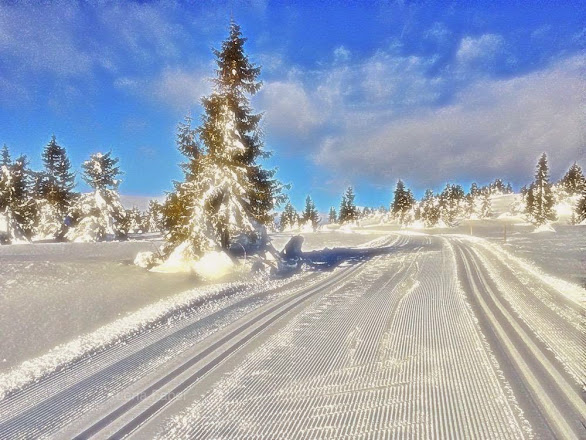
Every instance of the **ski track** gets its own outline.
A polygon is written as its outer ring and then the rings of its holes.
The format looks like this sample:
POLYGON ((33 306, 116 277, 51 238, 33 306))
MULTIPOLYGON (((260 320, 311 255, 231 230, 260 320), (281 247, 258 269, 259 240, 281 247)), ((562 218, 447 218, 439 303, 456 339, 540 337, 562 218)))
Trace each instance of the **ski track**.
POLYGON ((584 302, 578 303, 566 298, 549 283, 526 271, 516 270, 514 261, 507 259, 500 259, 492 252, 490 247, 473 244, 470 248, 480 259, 491 280, 495 282, 501 295, 510 306, 514 312, 530 329, 563 366, 566 371, 580 387, 586 390, 586 310, 584 302))
MULTIPOLYGON (((103 406, 116 405, 116 396, 124 395, 124 391, 141 379, 155 377, 170 360, 175 360, 190 349, 214 333, 255 309, 283 297, 292 295, 328 278, 327 273, 305 274, 275 283, 255 298, 254 285, 228 297, 206 303, 194 310, 188 309, 170 317, 165 323, 128 336, 114 345, 65 365, 53 373, 44 375, 35 382, 13 392, 0 402, 0 438, 48 438, 73 422, 83 414, 103 406)), ((407 240, 397 237, 390 244, 387 236, 386 240, 374 239, 371 245, 400 245, 407 240)))
POLYGON ((440 240, 432 242, 430 237, 410 237, 409 241, 417 241, 420 245, 405 246, 405 252, 375 258, 347 283, 320 296, 257 349, 253 350, 237 368, 189 407, 163 424, 157 438, 308 438, 466 438, 511 439, 532 437, 532 433, 492 355, 458 283, 454 253, 440 240))

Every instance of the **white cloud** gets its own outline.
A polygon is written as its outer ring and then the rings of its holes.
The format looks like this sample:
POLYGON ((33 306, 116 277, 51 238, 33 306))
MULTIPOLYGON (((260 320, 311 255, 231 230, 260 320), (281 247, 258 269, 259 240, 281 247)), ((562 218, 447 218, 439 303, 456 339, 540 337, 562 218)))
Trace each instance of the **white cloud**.
POLYGON ((198 70, 192 71, 187 71, 177 68, 166 68, 157 76, 151 79, 147 79, 123 77, 117 79, 114 84, 117 87, 133 94, 149 100, 154 99, 172 108, 183 111, 186 111, 198 105, 202 97, 209 94, 211 90, 211 83, 207 75, 198 70))
POLYGON ((351 52, 342 45, 342 46, 337 47, 334 51, 334 60, 337 62, 344 62, 349 60, 351 56, 351 52))
POLYGON ((456 55, 456 59, 462 69, 468 72, 472 69, 489 72, 496 68, 501 68, 504 66, 514 64, 515 60, 509 50, 503 37, 495 34, 484 34, 478 37, 464 37, 461 41, 456 55))
POLYGON ((301 83, 293 80, 288 80, 284 81, 276 81, 267 83, 263 88, 259 98, 261 108, 266 109, 265 123, 273 135, 285 135, 306 136, 323 122, 322 118, 313 100, 307 93, 301 83))
POLYGON ((422 110, 408 117, 387 119, 383 116, 363 127, 350 126, 323 141, 315 156, 317 163, 337 173, 348 173, 354 176, 365 177, 374 182, 390 182, 399 176, 424 185, 436 185, 449 179, 468 178, 483 180, 496 176, 530 178, 537 156, 544 151, 549 152, 554 173, 559 173, 573 161, 581 157, 584 139, 583 98, 584 90, 582 72, 586 65, 586 57, 578 57, 561 62, 547 70, 508 80, 483 80, 470 85, 457 95, 453 104, 443 108, 422 110))

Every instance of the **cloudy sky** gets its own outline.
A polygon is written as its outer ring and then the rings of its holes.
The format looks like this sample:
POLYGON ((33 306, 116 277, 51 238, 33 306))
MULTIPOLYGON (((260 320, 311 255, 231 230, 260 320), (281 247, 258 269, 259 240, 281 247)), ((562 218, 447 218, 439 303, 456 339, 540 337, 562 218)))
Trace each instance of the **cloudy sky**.
POLYGON ((265 113, 263 126, 267 148, 275 153, 266 165, 278 167, 281 180, 292 184, 291 199, 300 208, 307 193, 312 194, 322 212, 338 201, 345 185, 355 185, 359 205, 388 205, 396 179, 401 178, 420 195, 427 186, 439 190, 446 181, 468 184, 473 180, 483 183, 500 176, 517 187, 530 181, 538 154, 548 152, 555 179, 575 160, 585 166, 586 58, 586 9, 580 1, 464 1, 460 2, 392 1, 297 2, 249 1, 214 2, 4 1, 0 0, 0 143, 6 143, 14 154, 26 153, 39 168, 41 151, 53 132, 69 152, 76 168, 93 152, 112 149, 126 174, 120 192, 153 197, 171 189, 171 180, 181 178, 174 142, 175 125, 189 112, 198 120, 200 96, 209 93, 214 66, 211 48, 220 46, 232 14, 248 39, 246 49, 251 59, 262 66, 263 90, 253 99, 254 108, 265 113))

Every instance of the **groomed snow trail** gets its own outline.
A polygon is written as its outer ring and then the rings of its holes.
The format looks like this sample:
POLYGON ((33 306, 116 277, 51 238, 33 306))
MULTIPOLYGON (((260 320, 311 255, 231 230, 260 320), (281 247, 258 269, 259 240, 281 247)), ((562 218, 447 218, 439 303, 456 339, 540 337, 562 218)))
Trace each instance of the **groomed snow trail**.
POLYGON ((64 365, 0 399, 0 438, 55 438, 268 439, 419 439, 454 438, 461 439, 586 438, 584 327, 585 310, 580 288, 531 271, 522 263, 481 240, 455 236, 429 236, 407 232, 380 238, 360 248, 325 249, 306 253, 312 269, 291 278, 237 289, 174 309, 153 325, 136 329, 114 344, 64 365))
POLYGON ((324 293, 301 312, 295 315, 285 327, 248 355, 238 367, 214 386, 212 390, 163 424, 158 434, 159 438, 187 439, 220 438, 404 438, 463 438, 510 439, 531 437, 531 428, 523 416, 482 334, 457 280, 455 259, 450 247, 428 237, 411 237, 402 252, 378 257, 364 266, 363 270, 345 284, 324 293))

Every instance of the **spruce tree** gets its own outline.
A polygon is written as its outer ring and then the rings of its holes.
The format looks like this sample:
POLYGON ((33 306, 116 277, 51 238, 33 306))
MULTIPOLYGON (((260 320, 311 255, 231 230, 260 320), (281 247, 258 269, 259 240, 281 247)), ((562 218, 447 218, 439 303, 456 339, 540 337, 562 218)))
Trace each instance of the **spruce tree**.
POLYGON ((549 181, 549 168, 546 153, 543 153, 539 160, 536 168, 535 179, 530 190, 533 199, 531 203, 527 203, 527 213, 534 224, 539 226, 556 219, 556 215, 553 209, 554 203, 554 198, 551 185, 549 181))
POLYGON ((353 189, 350 185, 346 191, 342 198, 340 209, 339 220, 340 223, 355 222, 358 218, 358 213, 357 208, 354 202, 355 196, 353 189))
POLYGON ((223 42, 220 50, 214 50, 217 66, 212 95, 202 98, 203 113, 201 125, 196 129, 198 143, 184 142, 185 137, 191 142, 191 133, 187 125, 179 127, 178 145, 181 151, 185 145, 192 145, 185 155, 191 160, 184 169, 186 173, 186 181, 176 184, 175 195, 167 200, 173 203, 175 218, 170 220, 174 225, 169 234, 169 240, 172 247, 185 242, 191 255, 196 256, 214 248, 229 249, 233 237, 242 234, 260 238, 264 225, 274 222, 270 211, 283 200, 280 183, 274 177, 275 170, 266 170, 258 163, 259 159, 268 157, 269 153, 265 151, 259 126, 261 115, 253 112, 249 103, 249 97, 255 94, 262 86, 258 79, 260 68, 250 62, 243 49, 245 41, 237 24, 231 21, 228 39, 223 42))
POLYGON ((146 232, 159 232, 163 230, 163 221, 162 214, 163 208, 161 204, 156 200, 150 200, 145 217, 143 230, 146 232))
POLYGON ((119 200, 118 187, 120 183, 119 177, 122 173, 118 165, 119 159, 114 157, 113 158, 110 152, 91 155, 90 159, 82 164, 83 173, 81 178, 93 189, 92 193, 84 194, 78 199, 71 213, 75 226, 67 232, 66 237, 73 241, 95 241, 110 238, 120 239, 126 237, 130 223, 130 219, 119 200))
POLYGON ((280 218, 280 228, 283 232, 283 230, 292 229, 296 227, 298 222, 298 215, 295 209, 292 204, 288 201, 285 206, 280 218))
POLYGON ((425 227, 433 227, 437 225, 440 219, 441 212, 440 209, 439 198, 434 195, 433 190, 427 189, 421 201, 420 206, 420 217, 423 222, 425 227))
POLYGON ((396 185, 396 188, 394 194, 394 199, 391 207, 391 211, 394 218, 398 220, 400 224, 404 225, 410 223, 409 214, 415 202, 414 198, 410 190, 406 189, 403 181, 399 179, 396 185))
POLYGON ((53 135, 51 140, 45 148, 42 155, 44 170, 40 175, 40 180, 37 184, 40 195, 48 204, 54 208, 58 216, 63 219, 75 197, 73 190, 75 186, 75 175, 71 170, 71 165, 66 153, 65 149, 57 144, 55 135, 53 135))
POLYGON ((33 196, 32 198, 31 172, 28 168, 28 162, 26 156, 22 155, 13 162, 5 161, 9 164, 0 166, 0 213, 4 217, 3 222, 7 224, 9 229, 7 239, 11 240, 15 238, 29 239, 33 237, 37 213, 33 196))
POLYGON ((305 206, 304 210, 302 214, 302 221, 306 224, 310 223, 314 230, 316 229, 320 221, 319 215, 314 203, 309 195, 308 195, 306 199, 305 206))
POLYGON ((337 221, 337 215, 335 207, 332 206, 330 209, 329 214, 329 223, 332 224, 336 223, 337 221))
POLYGON ((440 200, 441 217, 446 224, 451 227, 457 225, 459 219, 463 214, 462 204, 465 198, 465 193, 461 186, 456 184, 446 184, 446 186, 440 195, 439 202, 440 200))
POLYGON ((565 193, 566 195, 571 196, 578 195, 582 193, 586 188, 586 179, 580 166, 575 162, 568 170, 564 176, 559 182, 558 184, 565 193))

